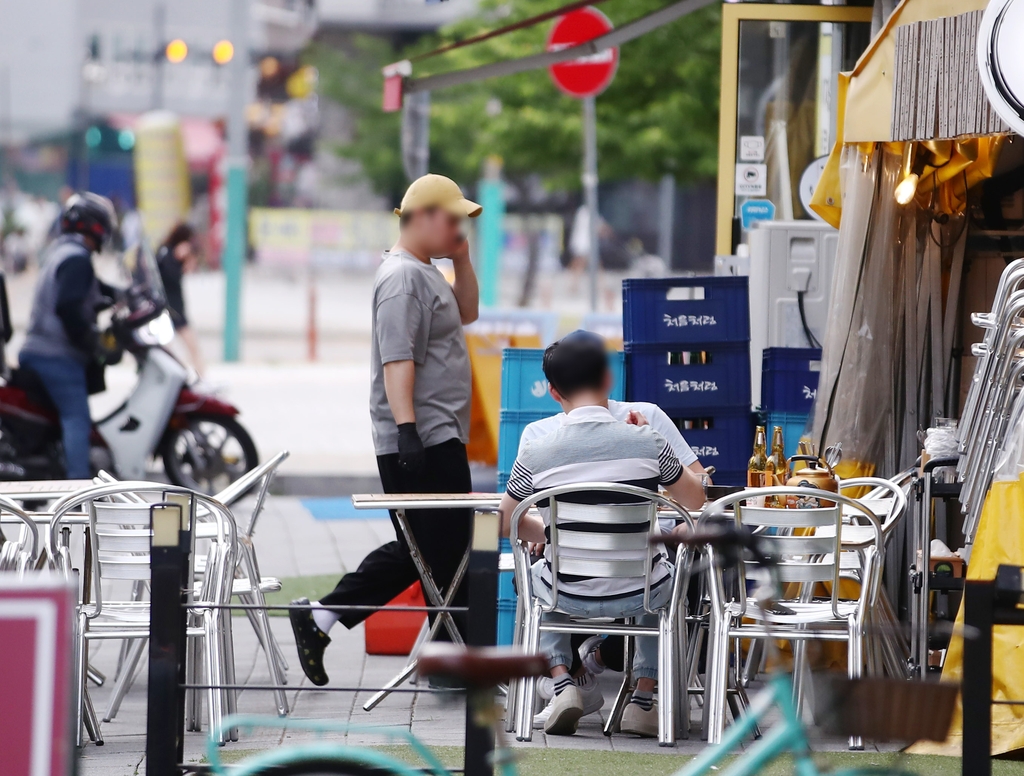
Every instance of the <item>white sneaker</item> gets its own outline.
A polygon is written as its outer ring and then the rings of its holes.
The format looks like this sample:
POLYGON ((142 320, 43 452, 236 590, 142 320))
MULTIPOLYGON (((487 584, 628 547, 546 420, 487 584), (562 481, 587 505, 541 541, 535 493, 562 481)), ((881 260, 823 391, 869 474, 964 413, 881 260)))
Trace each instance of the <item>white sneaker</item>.
MULTIPOLYGON (((592 670, 586 665, 587 657, 598 650, 606 637, 602 635, 594 635, 585 640, 580 646, 578 650, 578 654, 587 672, 592 670)), ((595 659, 593 662, 594 666, 601 669, 600 671, 593 671, 594 674, 603 672, 605 666, 599 665, 595 659)))
POLYGON ((582 695, 581 689, 574 684, 568 687, 549 701, 546 707, 537 717, 543 716, 542 728, 547 733, 553 735, 572 735, 577 731, 579 719, 584 715, 582 695))
POLYGON ((630 702, 624 709, 620 724, 620 732, 626 734, 632 734, 647 738, 655 738, 659 735, 658 708, 656 702, 651 709, 646 711, 637 704, 630 702))
MULTIPOLYGON (((586 681, 581 685, 577 681, 577 688, 580 693, 583 709, 581 717, 598 712, 604 707, 604 696, 596 681, 591 676, 590 681, 586 681)), ((549 696, 548 702, 543 709, 534 715, 534 729, 540 729, 544 728, 552 712, 554 699, 549 696)), ((551 691, 553 695, 554 680, 550 678, 543 678, 538 681, 538 695, 540 691, 540 683, 546 680, 550 682, 551 691)))

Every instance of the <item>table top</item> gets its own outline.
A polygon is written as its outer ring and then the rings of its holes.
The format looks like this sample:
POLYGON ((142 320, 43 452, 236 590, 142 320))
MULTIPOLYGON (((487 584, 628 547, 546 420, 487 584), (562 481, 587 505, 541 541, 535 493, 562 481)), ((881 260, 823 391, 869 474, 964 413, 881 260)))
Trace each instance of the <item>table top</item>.
POLYGON ((28 500, 32 499, 51 500, 68 494, 94 486, 93 481, 88 479, 65 479, 63 480, 28 480, 0 481, 0 495, 16 500, 28 500))
POLYGON ((351 499, 355 509, 383 509, 444 508, 498 508, 503 494, 497 493, 409 493, 407 494, 352 494, 351 499))

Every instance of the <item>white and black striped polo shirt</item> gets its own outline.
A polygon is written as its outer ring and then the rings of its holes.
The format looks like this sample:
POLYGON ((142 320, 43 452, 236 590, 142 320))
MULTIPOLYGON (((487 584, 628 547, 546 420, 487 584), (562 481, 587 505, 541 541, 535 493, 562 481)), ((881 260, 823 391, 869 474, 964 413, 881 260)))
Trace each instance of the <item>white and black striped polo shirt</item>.
MULTIPOLYGON (((604 406, 589 406, 576 409, 562 417, 562 427, 547 435, 527 442, 520 450, 507 484, 507 493, 519 502, 539 491, 553 487, 586 482, 606 482, 626 484, 656 491, 659 485, 672 485, 682 476, 682 466, 664 438, 648 426, 638 427, 616 420, 604 406)), ((643 588, 643 578, 609 579, 560 575, 559 588, 561 593, 585 598, 614 598, 634 594, 643 588)), ((599 491, 582 491, 559 496, 559 503, 594 504, 637 503, 635 497, 599 491)), ((607 525, 592 526, 586 522, 586 513, 575 509, 559 513, 559 530, 596 531, 607 532, 607 525)), ((670 576, 671 568, 664 556, 660 554, 653 559, 652 584, 661 584, 670 576)), ((546 526, 550 519, 547 502, 538 503, 546 526)), ((542 578, 550 587, 550 565, 546 562, 542 578)), ((623 554, 622 560, 636 560, 636 553, 623 554)), ((645 526, 636 526, 635 530, 647 531, 645 526)), ((646 555, 649 550, 635 551, 646 555)))

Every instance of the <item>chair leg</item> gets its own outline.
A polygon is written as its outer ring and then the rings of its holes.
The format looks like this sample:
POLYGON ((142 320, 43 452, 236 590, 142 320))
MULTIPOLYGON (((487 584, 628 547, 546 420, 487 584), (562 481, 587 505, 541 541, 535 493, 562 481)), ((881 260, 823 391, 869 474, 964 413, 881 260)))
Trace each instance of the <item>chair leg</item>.
POLYGON ((221 726, 224 714, 222 704, 224 697, 224 693, 215 687, 223 684, 221 649, 222 641, 218 629, 218 619, 214 611, 203 612, 204 622, 204 633, 203 642, 205 683, 210 687, 207 691, 207 702, 211 735, 218 731, 218 743, 223 744, 227 741, 227 731, 223 730, 221 726))
MULTIPOLYGON (((236 685, 236 677, 233 644, 233 619, 229 610, 220 610, 219 615, 220 624, 219 629, 223 639, 223 644, 221 648, 221 656, 224 684, 236 685)), ((234 689, 224 691, 225 695, 224 708, 226 714, 237 714, 237 703, 238 691, 234 689)), ((232 728, 228 733, 229 740, 238 741, 238 732, 236 728, 232 728)))
POLYGON ((659 745, 664 746, 675 746, 675 699, 677 663, 676 658, 675 613, 670 610, 663 610, 659 615, 658 653, 659 657, 659 675, 658 690, 659 712, 659 745))
MULTIPOLYGON (((258 639, 263 649, 272 681, 275 685, 282 686, 287 682, 277 658, 273 636, 265 607, 266 602, 263 594, 259 587, 258 569, 252 549, 249 545, 243 545, 242 557, 252 590, 250 594, 243 597, 261 607, 254 610, 247 610, 258 639)), ((290 709, 285 691, 280 689, 273 692, 279 717, 287 716, 290 709)))
MULTIPOLYGON (((863 669, 864 630, 860 621, 856 615, 851 615, 849 619, 848 644, 848 675, 851 680, 859 679, 862 675, 863 669)), ((863 739, 859 736, 851 736, 849 740, 849 750, 863 750, 863 739)))
POLYGON ((624 662, 623 679, 603 729, 604 735, 609 736, 618 732, 622 715, 630 698, 634 682, 632 667, 635 650, 635 643, 632 636, 625 636, 624 662))
MULTIPOLYGON (((510 681, 506 700, 504 730, 510 734, 515 732, 522 694, 524 690, 523 681, 518 678, 514 678, 510 681)), ((516 651, 522 651, 524 642, 523 633, 525 626, 525 608, 523 596, 517 596, 515 623, 514 623, 512 648, 516 651)))
MULTIPOLYGON (((203 676, 203 641, 205 637, 192 637, 187 640, 186 657, 187 661, 186 667, 189 684, 200 684, 203 676)), ((191 689, 186 691, 186 722, 187 730, 198 733, 202 728, 202 691, 191 689)))
POLYGON ((74 635, 73 691, 73 704, 75 711, 75 744, 78 748, 83 746, 83 723, 85 703, 85 688, 87 668, 87 663, 85 647, 85 633, 87 626, 87 619, 84 614, 78 614, 74 635))
MULTIPOLYGON (((523 690, 521 696, 516 735, 518 741, 532 741, 536 691, 536 677, 530 677, 523 680, 523 690)), ((535 603, 528 611, 528 617, 524 641, 526 645, 526 652, 530 654, 536 653, 539 649, 540 628, 542 613, 540 603, 535 603)))
POLYGON ((148 642, 145 638, 125 640, 130 646, 123 663, 107 708, 103 721, 110 722, 115 718, 125 695, 133 684, 137 674, 141 657, 148 642))
POLYGON ((98 717, 95 710, 87 687, 84 691, 84 701, 83 716, 85 727, 90 737, 97 746, 102 746, 104 742, 98 717))
POLYGON ((708 719, 708 744, 721 744, 725 723, 725 709, 728 690, 729 660, 729 631, 731 619, 727 612, 712 619, 712 641, 709 646, 705 713, 708 719))

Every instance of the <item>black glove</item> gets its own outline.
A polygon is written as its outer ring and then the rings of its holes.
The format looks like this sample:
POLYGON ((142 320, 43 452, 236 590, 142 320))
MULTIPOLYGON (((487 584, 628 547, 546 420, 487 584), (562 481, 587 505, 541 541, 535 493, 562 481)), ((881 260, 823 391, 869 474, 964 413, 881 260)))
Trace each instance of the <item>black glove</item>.
POLYGON ((398 424, 398 435, 399 463, 406 471, 415 472, 423 468, 425 461, 425 449, 417 431, 415 422, 398 424))

